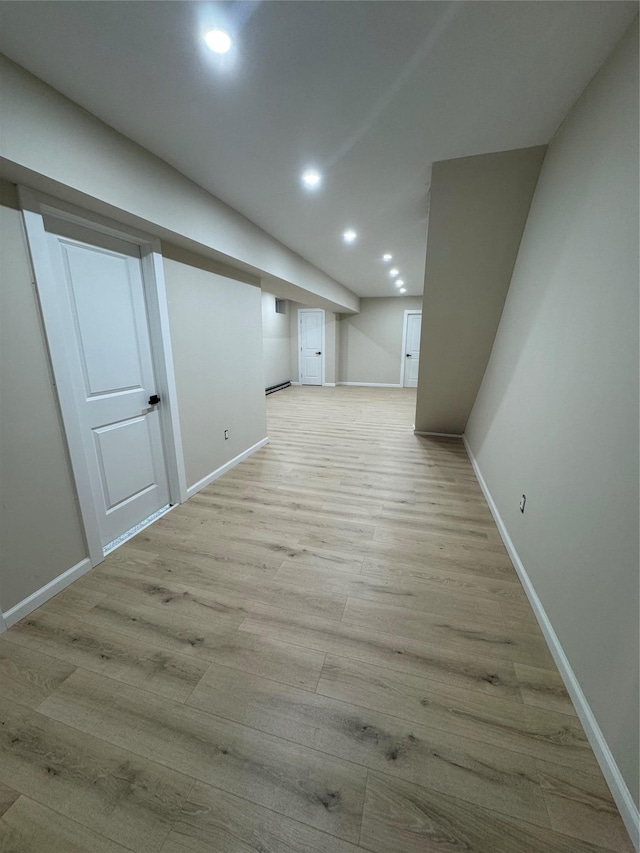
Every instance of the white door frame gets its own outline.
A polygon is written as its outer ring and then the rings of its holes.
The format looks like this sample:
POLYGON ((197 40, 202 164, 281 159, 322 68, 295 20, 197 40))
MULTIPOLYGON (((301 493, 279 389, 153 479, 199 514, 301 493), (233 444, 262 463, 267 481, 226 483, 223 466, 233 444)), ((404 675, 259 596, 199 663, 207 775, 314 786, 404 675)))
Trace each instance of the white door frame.
POLYGON ((157 391, 161 398, 160 414, 171 505, 187 500, 187 486, 182 444, 160 241, 144 233, 27 188, 20 186, 18 192, 54 379, 56 386, 91 564, 95 566, 104 559, 96 506, 94 502, 88 465, 83 445, 80 415, 76 404, 77 392, 70 364, 69 343, 65 338, 53 270, 48 248, 43 216, 48 215, 64 221, 76 223, 99 233, 114 236, 139 247, 157 391))
POLYGON ((304 309, 298 309, 297 327, 298 333, 298 375, 299 383, 302 384, 302 378, 301 337, 300 333, 301 325, 301 315, 305 313, 318 312, 322 313, 322 320, 321 333, 322 337, 321 350, 321 385, 325 386, 325 329, 326 317, 324 309, 314 308, 306 308, 304 309))
POLYGON ((412 314, 417 314, 422 316, 422 309, 404 309, 403 327, 402 350, 401 357, 400 386, 404 387, 405 368, 406 360, 407 328, 408 328, 408 316, 412 314))

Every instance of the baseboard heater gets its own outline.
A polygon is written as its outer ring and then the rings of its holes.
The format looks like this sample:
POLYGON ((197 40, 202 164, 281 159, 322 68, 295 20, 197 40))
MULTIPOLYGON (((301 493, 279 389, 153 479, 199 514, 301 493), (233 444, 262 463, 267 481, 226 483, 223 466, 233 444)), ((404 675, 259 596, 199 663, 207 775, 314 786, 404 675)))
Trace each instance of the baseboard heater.
POLYGON ((291 386, 291 381, 287 381, 268 387, 265 392, 267 396, 268 395, 291 386))

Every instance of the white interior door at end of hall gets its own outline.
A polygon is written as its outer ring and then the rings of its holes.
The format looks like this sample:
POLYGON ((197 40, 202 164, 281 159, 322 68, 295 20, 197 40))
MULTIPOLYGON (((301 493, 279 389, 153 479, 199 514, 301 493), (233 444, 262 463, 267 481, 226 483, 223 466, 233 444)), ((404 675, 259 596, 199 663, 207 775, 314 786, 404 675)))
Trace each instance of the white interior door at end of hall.
POLYGON ((324 317, 322 311, 309 311, 300 314, 300 343, 301 355, 300 359, 301 375, 301 383, 308 385, 322 385, 322 334, 324 317))
POLYGON ((64 328, 83 445, 103 547, 169 504, 169 489, 158 407, 149 405, 149 398, 156 393, 152 355, 139 248, 124 241, 66 223, 51 225, 46 220, 47 236, 64 328))
POLYGON ((420 347, 421 321, 421 314, 407 314, 406 342, 404 382, 404 387, 417 387, 419 365, 420 347))

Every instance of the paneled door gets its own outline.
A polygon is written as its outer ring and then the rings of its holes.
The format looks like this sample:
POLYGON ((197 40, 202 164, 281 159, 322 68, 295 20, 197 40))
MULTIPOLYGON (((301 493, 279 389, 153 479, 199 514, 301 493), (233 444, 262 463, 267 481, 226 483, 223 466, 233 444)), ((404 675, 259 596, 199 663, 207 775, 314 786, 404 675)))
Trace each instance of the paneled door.
POLYGON ((299 309, 299 316, 300 375, 300 383, 306 385, 322 385, 323 350, 324 328, 324 310, 299 309))
POLYGON ((67 356, 90 483, 97 514, 102 547, 107 549, 120 537, 169 505, 169 488, 159 409, 162 404, 157 393, 139 246, 116 237, 99 233, 79 225, 45 216, 46 238, 59 305, 59 319, 66 338, 67 356))
POLYGON ((405 312, 405 346, 404 359, 405 363, 404 368, 404 387, 417 387, 420 351, 420 340, 422 316, 420 312, 405 312))

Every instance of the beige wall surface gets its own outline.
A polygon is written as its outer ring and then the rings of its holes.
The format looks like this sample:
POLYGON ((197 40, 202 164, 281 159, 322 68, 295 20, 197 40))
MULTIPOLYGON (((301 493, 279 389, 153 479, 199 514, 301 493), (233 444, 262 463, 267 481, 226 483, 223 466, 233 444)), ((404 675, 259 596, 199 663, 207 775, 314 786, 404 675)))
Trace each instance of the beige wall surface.
POLYGON ((262 291, 262 323, 263 345, 264 383, 265 388, 291 380, 290 369, 289 315, 291 308, 287 302, 287 314, 277 314, 275 310, 275 302, 276 298, 273 294, 262 291))
POLYGON ((355 294, 303 259, 234 210, 190 181, 163 161, 120 134, 0 54, 0 94, 3 119, 0 143, 0 169, 2 174, 44 191, 50 190, 49 183, 55 181, 54 194, 130 225, 134 224, 174 243, 182 239, 201 254, 218 253, 220 258, 248 265, 256 273, 263 273, 285 285, 293 285, 335 304, 336 310, 357 310, 359 301, 355 294))
POLYGON ((544 154, 543 146, 440 162, 433 165, 427 247, 419 379, 417 397, 416 430, 462 434, 483 376, 500 318, 522 234, 544 154))
POLYGON ((188 487, 192 486, 267 436, 262 344, 262 319, 261 292, 259 287, 228 278, 210 270, 205 260, 181 249, 163 245, 164 265, 181 428, 188 487), (224 429, 229 429, 230 439, 224 440, 224 429))
POLYGON ((376 298, 361 298, 359 314, 342 317, 340 324, 340 354, 339 381, 388 384, 399 384, 403 356, 402 347, 405 310, 420 310, 422 306, 422 297, 380 297, 376 298))
POLYGON ((638 647, 639 521, 638 476, 639 433, 638 422, 638 35, 636 22, 608 63, 593 80, 549 146, 530 213, 491 358, 467 428, 468 441, 520 557, 551 622, 634 799, 638 802, 638 647), (522 493, 528 495, 525 515, 518 511, 518 501, 522 493))
POLYGON ((76 494, 55 392, 35 288, 33 284, 26 243, 14 185, 0 181, 0 572, 0 609, 6 611, 88 556, 81 524, 76 494))

